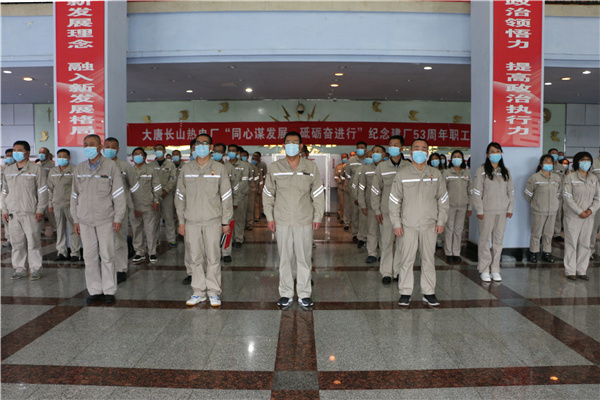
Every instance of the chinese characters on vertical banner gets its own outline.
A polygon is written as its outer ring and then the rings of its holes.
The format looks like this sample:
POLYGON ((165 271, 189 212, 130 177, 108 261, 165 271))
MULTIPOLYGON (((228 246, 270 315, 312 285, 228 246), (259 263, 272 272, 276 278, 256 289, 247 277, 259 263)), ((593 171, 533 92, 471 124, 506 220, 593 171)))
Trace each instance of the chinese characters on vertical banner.
POLYGON ((521 147, 539 147, 541 138, 543 53, 542 48, 542 31, 544 12, 544 2, 537 0, 494 0, 494 16, 493 89, 493 140, 504 146, 521 147))
POLYGON ((104 1, 56 1, 55 6, 56 51, 55 72, 56 79, 55 86, 56 95, 55 104, 56 128, 59 147, 70 147, 81 146, 85 135, 97 134, 104 140, 105 96, 105 56, 104 1))

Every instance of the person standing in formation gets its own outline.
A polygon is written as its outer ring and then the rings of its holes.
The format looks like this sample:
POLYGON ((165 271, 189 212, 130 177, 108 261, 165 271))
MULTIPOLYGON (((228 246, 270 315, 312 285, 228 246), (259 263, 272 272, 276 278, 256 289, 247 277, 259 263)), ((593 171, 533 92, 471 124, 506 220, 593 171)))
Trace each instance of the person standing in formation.
POLYGON ((148 165, 157 171, 161 182, 162 190, 161 201, 158 221, 156 227, 156 233, 155 237, 160 241, 160 223, 163 218, 165 222, 165 236, 171 247, 177 247, 175 222, 174 213, 174 194, 177 181, 176 180, 177 174, 175 165, 172 161, 165 158, 166 150, 163 144, 154 145, 155 159, 148 165))
POLYGON ((366 218, 360 211, 358 205, 358 168, 365 164, 367 144, 362 141, 357 143, 356 155, 351 157, 346 164, 344 170, 345 176, 349 186, 349 193, 351 201, 351 208, 352 212, 351 217, 351 226, 353 237, 353 242, 358 244, 359 249, 365 246, 366 234, 363 229, 365 224, 366 218))
POLYGON ((368 255, 365 263, 373 263, 377 261, 378 255, 379 239, 380 235, 378 223, 375 212, 372 206, 371 195, 371 189, 377 166, 382 161, 385 150, 384 146, 376 145, 368 154, 367 163, 363 166, 359 176, 359 192, 358 196, 361 212, 367 216, 367 244, 366 244, 368 255))
POLYGON ((443 171, 443 177, 445 180, 449 196, 449 212, 446 227, 444 248, 447 261, 455 262, 463 262, 460 256, 462 239, 465 222, 465 215, 468 219, 471 215, 471 203, 469 197, 471 186, 471 178, 469 173, 466 169, 466 164, 464 160, 464 154, 459 150, 454 150, 451 155, 451 163, 449 167, 443 171))
POLYGON ((337 209, 338 213, 338 217, 342 222, 345 226, 344 215, 345 199, 344 194, 345 178, 343 172, 345 162, 343 161, 348 159, 348 155, 344 152, 341 156, 342 162, 335 167, 334 178, 337 184, 337 189, 338 207, 337 209))

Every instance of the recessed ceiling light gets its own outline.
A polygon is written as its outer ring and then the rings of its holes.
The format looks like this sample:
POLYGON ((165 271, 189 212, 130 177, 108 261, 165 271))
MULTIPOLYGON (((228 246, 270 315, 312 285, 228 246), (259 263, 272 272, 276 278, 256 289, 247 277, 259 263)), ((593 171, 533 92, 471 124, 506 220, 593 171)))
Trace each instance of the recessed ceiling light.
POLYGON ((336 83, 329 85, 332 87, 339 87, 339 84, 334 84, 336 83))
POLYGON ((333 75, 338 76, 342 76, 345 74, 341 73, 336 73, 333 75))
POLYGON ((432 70, 432 67, 430 66, 426 66, 425 65, 424 70, 432 70))
POLYGON ((549 86, 553 84, 550 82, 545 82, 544 85, 549 86))
POLYGON ((8 74, 12 74, 12 71, 8 70, 4 70, 3 73, 8 74))
POLYGON ((234 65, 229 65, 228 68, 233 69, 238 68, 234 65))
POLYGON ((159 68, 160 67, 156 67, 154 66, 149 68, 152 70, 158 70, 159 68))
POLYGON ((566 81, 571 80, 571 78, 569 77, 562 77, 561 80, 566 81))
POLYGON ((23 77, 23 80, 26 81, 33 81, 33 78, 29 77, 23 77))
POLYGON ((254 90, 251 88, 247 88, 244 90, 248 93, 250 93, 254 90))
POLYGON ((586 70, 581 73, 583 74, 587 74, 585 75, 590 74, 592 73, 590 72, 592 71, 586 70))
POLYGON ((186 90, 186 93, 193 93, 193 90, 186 90))

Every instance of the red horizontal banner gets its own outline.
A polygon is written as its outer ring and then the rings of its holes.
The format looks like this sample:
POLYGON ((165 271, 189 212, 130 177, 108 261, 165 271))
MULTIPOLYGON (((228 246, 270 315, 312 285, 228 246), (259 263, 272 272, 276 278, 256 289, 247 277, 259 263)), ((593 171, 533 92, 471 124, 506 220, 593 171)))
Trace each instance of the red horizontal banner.
POLYGON ((201 133, 211 135, 214 142, 232 143, 255 146, 281 144, 286 133, 293 130, 299 132, 306 144, 354 145, 361 140, 371 144, 388 145, 390 135, 402 135, 408 145, 415 139, 426 139, 431 146, 458 147, 470 147, 471 130, 469 124, 428 123, 364 122, 223 122, 157 123, 146 124, 142 123, 129 123, 127 129, 127 146, 153 146, 159 143, 172 146, 186 146, 201 133))

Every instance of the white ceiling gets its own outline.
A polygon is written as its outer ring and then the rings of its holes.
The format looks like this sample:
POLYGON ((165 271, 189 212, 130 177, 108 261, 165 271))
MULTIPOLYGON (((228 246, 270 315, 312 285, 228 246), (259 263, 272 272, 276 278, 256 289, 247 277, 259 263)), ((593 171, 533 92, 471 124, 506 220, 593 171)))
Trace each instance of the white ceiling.
MULTIPOLYGON (((362 99, 470 101, 470 65, 444 64, 431 64, 432 70, 424 70, 425 64, 393 63, 350 63, 342 65, 335 63, 272 62, 250 62, 237 64, 215 63, 139 64, 129 64, 127 68, 128 80, 128 101, 222 100, 275 99, 362 99), (334 77, 335 72, 345 73, 343 77, 334 77), (340 84, 337 88, 330 88, 331 83, 340 84), (244 90, 249 87, 254 90, 251 94, 244 90), (185 92, 193 89, 193 93, 185 92)), ((545 81, 553 84, 545 87, 545 103, 600 103, 600 69, 590 69, 591 74, 582 75, 583 68, 545 68, 545 81), (564 76, 572 77, 571 81, 561 81, 564 76)), ((51 67, 11 68, 12 74, 1 73, 1 103, 53 103, 53 73, 51 67), (31 76, 35 80, 27 83, 21 79, 25 76, 31 76)))

